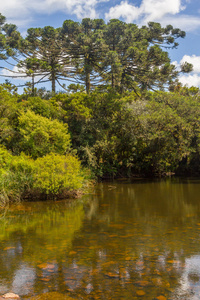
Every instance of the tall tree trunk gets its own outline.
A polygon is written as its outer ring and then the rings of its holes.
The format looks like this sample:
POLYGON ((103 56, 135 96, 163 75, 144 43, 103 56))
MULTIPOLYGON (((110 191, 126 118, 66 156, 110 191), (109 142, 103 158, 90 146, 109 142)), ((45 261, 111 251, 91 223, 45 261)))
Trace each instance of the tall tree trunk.
POLYGON ((121 78, 120 89, 120 93, 123 94, 125 82, 125 72, 123 71, 121 78))
POLYGON ((87 70, 86 72, 86 93, 89 94, 90 94, 91 83, 90 82, 90 74, 87 70))
POLYGON ((56 89, 55 87, 56 79, 55 73, 53 69, 51 74, 52 88, 52 93, 55 93, 56 89))
MULTIPOLYGON (((113 90, 115 87, 115 79, 114 74, 113 67, 111 67, 112 76, 111 81, 112 79, 112 84, 111 82, 112 86, 113 90)), ((112 50, 114 53, 115 49, 115 42, 114 44, 115 33, 113 36, 113 45, 112 49, 113 48, 112 50)))
POLYGON ((116 87, 115 86, 115 79, 113 74, 113 70, 112 73, 112 79, 111 79, 112 81, 111 85, 112 83, 112 88, 116 87))
POLYGON ((87 77, 85 77, 86 93, 89 94, 90 94, 91 83, 90 80, 90 74, 89 61, 88 57, 86 58, 85 59, 85 76, 87 77))
POLYGON ((32 76, 32 82, 31 86, 32 90, 32 95, 35 96, 35 90, 34 77, 34 73, 32 76))

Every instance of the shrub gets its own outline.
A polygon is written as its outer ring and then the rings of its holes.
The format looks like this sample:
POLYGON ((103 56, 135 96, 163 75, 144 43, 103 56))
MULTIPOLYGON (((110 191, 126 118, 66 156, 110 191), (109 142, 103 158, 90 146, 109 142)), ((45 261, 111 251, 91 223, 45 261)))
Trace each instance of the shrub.
POLYGON ((9 165, 12 159, 12 155, 9 152, 5 147, 0 145, 0 172, 4 169, 8 168, 9 165))
POLYGON ((81 169, 80 161, 75 157, 69 154, 65 156, 56 154, 55 153, 51 153, 42 158, 38 158, 35 162, 34 176, 34 188, 35 188, 46 194, 54 197, 56 195, 61 194, 66 191, 77 190, 83 187, 84 179, 81 169))
MULTIPOLYGON (((1 157, 0 162, 3 162, 0 171, 0 200, 1 204, 5 204, 9 202, 18 201, 31 191, 33 186, 33 177, 34 161, 23 153, 19 156, 12 156, 8 153, 7 160, 1 157)), ((0 152, 2 152, 1 148, 0 152)))
POLYGON ((82 189, 86 180, 81 167, 80 161, 75 157, 69 154, 65 156, 53 153, 49 154, 34 161, 33 159, 22 153, 20 156, 11 156, 6 149, 0 148, 0 154, 4 154, 0 158, 0 205, 10 202, 19 201, 22 199, 35 196, 35 195, 39 198, 43 197, 46 195, 50 198, 54 198, 59 195, 64 197, 68 192, 75 191, 82 189))
POLYGON ((40 157, 45 155, 51 152, 55 152, 60 154, 64 154, 70 150, 70 136, 68 132, 68 128, 67 124, 63 124, 56 120, 51 120, 47 118, 37 115, 31 111, 27 111, 26 113, 22 113, 19 119, 19 130, 21 135, 20 146, 20 151, 24 151, 28 155, 32 156, 34 158, 40 157))

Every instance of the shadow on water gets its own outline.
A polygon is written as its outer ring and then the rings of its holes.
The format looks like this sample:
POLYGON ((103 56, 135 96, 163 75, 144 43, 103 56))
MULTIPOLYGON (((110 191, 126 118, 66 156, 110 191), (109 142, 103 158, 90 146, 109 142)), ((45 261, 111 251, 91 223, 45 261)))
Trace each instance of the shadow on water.
POLYGON ((160 300, 169 299, 199 299, 200 289, 200 180, 169 179, 167 180, 124 182, 107 182, 98 184, 94 192, 73 203, 63 201, 54 203, 47 202, 25 203, 11 209, 7 213, 5 217, 0 219, 1 230, 0 235, 0 294, 6 293, 11 290, 26 299, 45 293, 52 295, 56 293, 78 299, 156 299, 160 300))

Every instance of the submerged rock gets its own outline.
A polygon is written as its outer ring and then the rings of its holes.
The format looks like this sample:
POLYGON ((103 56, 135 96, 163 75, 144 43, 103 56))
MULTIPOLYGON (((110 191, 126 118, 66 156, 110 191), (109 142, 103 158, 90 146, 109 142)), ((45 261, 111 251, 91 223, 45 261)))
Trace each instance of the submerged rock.
POLYGON ((4 295, 0 298, 0 300, 2 299, 5 300, 5 299, 9 300, 13 300, 20 299, 19 295, 12 293, 8 293, 4 295))

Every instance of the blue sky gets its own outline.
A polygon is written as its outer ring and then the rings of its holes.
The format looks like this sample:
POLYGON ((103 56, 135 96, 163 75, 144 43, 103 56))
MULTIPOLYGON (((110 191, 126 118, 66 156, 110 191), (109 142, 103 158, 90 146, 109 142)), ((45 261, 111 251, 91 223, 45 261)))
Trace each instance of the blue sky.
MULTIPOLYGON (((48 25, 56 27, 60 27, 65 19, 71 19, 79 22, 83 17, 98 18, 102 18, 106 21, 112 18, 118 18, 124 21, 138 24, 140 26, 146 24, 150 21, 160 22, 163 26, 170 24, 187 32, 185 39, 179 39, 179 45, 178 49, 174 49, 169 52, 171 59, 178 67, 181 62, 188 61, 194 65, 194 71, 188 75, 180 75, 180 81, 184 84, 198 86, 200 87, 200 0, 131 0, 127 1, 115 0, 33 0, 2 0, 0 3, 0 13, 7 17, 7 22, 16 24, 21 33, 25 35, 27 29, 31 27, 42 27, 48 25)), ((3 74, 6 71, 2 70, 3 74)))

